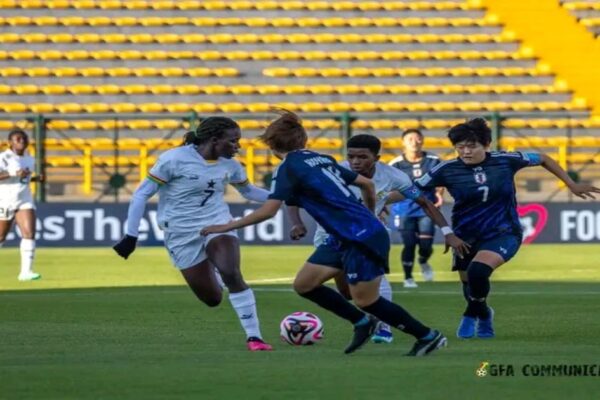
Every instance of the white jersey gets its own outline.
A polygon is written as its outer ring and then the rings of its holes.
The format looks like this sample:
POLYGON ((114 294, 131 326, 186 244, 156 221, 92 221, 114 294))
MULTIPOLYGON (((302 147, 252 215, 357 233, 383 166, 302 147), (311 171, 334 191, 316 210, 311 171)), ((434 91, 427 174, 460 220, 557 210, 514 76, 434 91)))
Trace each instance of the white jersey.
MULTIPOLYGON (((421 193, 414 185, 410 177, 398 169, 383 163, 377 161, 374 175, 371 179, 374 183, 377 200, 375 210, 376 215, 379 215, 385 206, 390 193, 394 191, 398 191, 407 198, 414 199, 419 197, 421 193)), ((325 241, 328 236, 327 232, 318 224, 313 241, 315 246, 319 246, 325 241)), ((358 198, 362 200, 360 188, 356 186, 350 186, 350 188, 358 198)), ((346 160, 339 164, 345 168, 350 169, 349 163, 346 160)))
POLYGON ((158 223, 162 229, 174 232, 199 231, 203 227, 214 224, 223 224, 231 221, 232 217, 228 206, 224 200, 224 194, 227 184, 246 184, 247 180, 244 168, 239 162, 233 159, 221 158, 215 161, 208 161, 201 156, 193 145, 187 145, 166 151, 161 155, 156 163, 149 172, 149 179, 159 184, 158 223))
MULTIPOLYGON (((0 180, 0 201, 4 202, 27 201, 31 201, 32 196, 30 186, 31 174, 26 177, 22 178, 11 176, 6 179, 0 180)), ((10 149, 0 153, 0 171, 13 175, 19 170, 29 169, 33 173, 35 166, 35 161, 33 157, 26 152, 23 156, 19 156, 10 149)))

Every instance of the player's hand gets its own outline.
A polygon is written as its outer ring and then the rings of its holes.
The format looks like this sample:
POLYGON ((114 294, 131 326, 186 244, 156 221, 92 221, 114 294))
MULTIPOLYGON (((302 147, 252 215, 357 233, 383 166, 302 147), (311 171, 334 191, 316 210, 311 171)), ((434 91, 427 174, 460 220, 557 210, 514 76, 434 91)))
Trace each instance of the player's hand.
POLYGON ((136 247, 137 241, 137 237, 131 236, 126 234, 118 243, 113 246, 113 248, 117 254, 125 259, 127 259, 131 253, 133 253, 136 247))
POLYGON ((231 229, 228 224, 222 224, 220 225, 214 225, 208 226, 202 229, 200 233, 201 235, 206 236, 210 234, 220 233, 224 233, 230 231, 231 229))
POLYGON ((593 199, 597 198, 592 193, 600 193, 600 189, 589 184, 581 183, 576 183, 568 187, 574 195, 583 199, 593 199))
POLYGON ((31 174, 30 170, 26 168, 27 169, 21 169, 17 170, 16 175, 17 177, 21 179, 25 178, 31 174))
POLYGON ((294 224, 291 229, 289 234, 292 241, 293 240, 299 240, 305 236, 306 236, 307 232, 307 231, 306 227, 302 224, 294 224))
POLYGON ((440 208, 443 204, 444 200, 442 195, 440 193, 436 192, 435 197, 436 195, 436 201, 434 204, 434 205, 436 208, 440 208))
POLYGON ((445 249, 444 254, 446 254, 451 246, 460 258, 464 258, 464 255, 468 254, 470 250, 470 245, 452 233, 445 236, 445 249))

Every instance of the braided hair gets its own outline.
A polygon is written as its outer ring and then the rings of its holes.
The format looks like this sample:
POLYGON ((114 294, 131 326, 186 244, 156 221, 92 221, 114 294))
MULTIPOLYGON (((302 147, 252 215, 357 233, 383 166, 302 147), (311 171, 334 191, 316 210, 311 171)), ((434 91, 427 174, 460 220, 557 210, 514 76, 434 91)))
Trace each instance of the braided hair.
POLYGON ((201 121, 195 131, 190 131, 185 134, 183 140, 184 145, 190 144, 199 145, 204 143, 213 138, 219 138, 223 136, 227 130, 234 129, 239 129, 239 125, 232 119, 225 117, 210 117, 201 121))

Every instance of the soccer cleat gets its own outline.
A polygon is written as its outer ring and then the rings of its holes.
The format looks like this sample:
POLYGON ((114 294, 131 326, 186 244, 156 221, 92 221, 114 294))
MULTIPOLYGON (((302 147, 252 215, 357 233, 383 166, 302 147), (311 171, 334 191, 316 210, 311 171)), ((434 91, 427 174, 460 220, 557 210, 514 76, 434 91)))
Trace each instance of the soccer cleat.
POLYGON ((434 279, 434 273, 432 268, 430 264, 426 262, 420 264, 421 268, 421 270, 424 281, 429 282, 433 281, 434 279))
POLYGON ((477 323, 477 319, 473 317, 463 316, 457 329, 456 334, 458 338, 467 339, 471 338, 475 335, 475 331, 477 323))
POLYGON ((379 327, 371 339, 373 343, 391 343, 393 340, 393 335, 390 329, 388 328, 383 328, 379 327))
POLYGON ((272 346, 266 343, 261 339, 256 337, 251 337, 247 339, 247 347, 249 351, 271 351, 273 350, 272 346))
POLYGON ((417 288, 418 286, 416 282, 415 282, 413 278, 408 278, 410 279, 405 279, 403 285, 404 288, 417 288))
POLYGON ((18 280, 21 281, 29 281, 38 280, 41 278, 41 274, 33 272, 29 272, 25 273, 20 273, 18 277, 18 280))
POLYGON ((489 314, 488 318, 484 319, 478 319, 477 330, 477 336, 480 338, 494 338, 495 334, 493 326, 494 310, 488 306, 489 314))
POLYGON ((377 326, 379 322, 376 318, 372 316, 368 316, 368 322, 364 324, 354 327, 354 334, 351 342, 344 351, 345 354, 349 354, 355 351, 364 345, 374 333, 377 326))
POLYGON ((421 339, 417 340, 410 351, 404 355, 409 356, 413 356, 415 357, 424 356, 439 348, 447 346, 447 338, 440 332, 436 330, 432 339, 421 339))

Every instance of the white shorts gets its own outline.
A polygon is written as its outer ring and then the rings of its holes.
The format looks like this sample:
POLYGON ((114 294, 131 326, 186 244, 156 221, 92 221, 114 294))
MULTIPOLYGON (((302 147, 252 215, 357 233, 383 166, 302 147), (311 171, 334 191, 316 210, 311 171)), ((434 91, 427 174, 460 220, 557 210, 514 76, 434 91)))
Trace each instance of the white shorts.
POLYGON ((31 198, 26 199, 14 200, 8 200, 8 201, 0 199, 0 220, 10 221, 14 219, 16 211, 20 210, 35 209, 35 204, 31 198))
POLYGON ((206 248, 209 242, 216 237, 223 235, 238 237, 235 232, 231 232, 215 234, 211 234, 207 236, 200 235, 199 231, 191 232, 170 232, 166 231, 164 238, 164 243, 173 264, 178 270, 183 270, 197 265, 207 259, 206 248))

